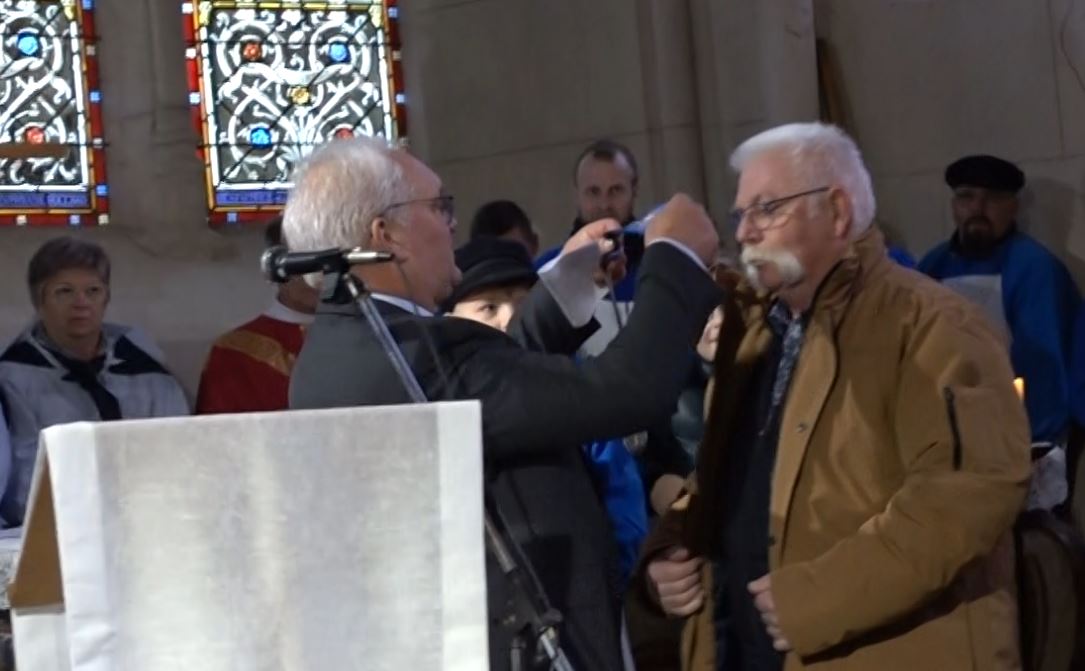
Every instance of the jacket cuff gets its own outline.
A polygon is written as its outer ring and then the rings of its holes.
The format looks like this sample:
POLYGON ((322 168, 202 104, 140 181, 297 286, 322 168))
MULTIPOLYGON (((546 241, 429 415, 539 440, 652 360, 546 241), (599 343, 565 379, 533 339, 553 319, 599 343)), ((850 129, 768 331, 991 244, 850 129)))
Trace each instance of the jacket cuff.
POLYGON ((539 270, 539 280, 547 289, 573 328, 581 328, 590 324, 597 305, 607 291, 596 286, 594 282, 594 272, 599 263, 599 252, 595 246, 587 246, 570 253, 557 256, 539 270))

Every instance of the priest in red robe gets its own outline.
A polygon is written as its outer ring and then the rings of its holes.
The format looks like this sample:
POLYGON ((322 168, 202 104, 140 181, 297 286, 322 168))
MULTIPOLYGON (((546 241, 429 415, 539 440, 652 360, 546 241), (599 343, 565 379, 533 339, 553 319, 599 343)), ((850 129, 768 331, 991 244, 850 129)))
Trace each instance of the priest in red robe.
MULTIPOLYGON (((303 344, 305 329, 312 321, 319 299, 319 291, 306 284, 302 278, 296 277, 278 287, 277 293, 268 309, 252 320, 220 336, 213 344, 200 379, 196 405, 196 414, 232 413, 285 410, 288 406, 288 392, 290 375, 295 359, 303 344)), ((281 244, 281 220, 275 220, 268 227, 264 237, 269 246, 281 244)))

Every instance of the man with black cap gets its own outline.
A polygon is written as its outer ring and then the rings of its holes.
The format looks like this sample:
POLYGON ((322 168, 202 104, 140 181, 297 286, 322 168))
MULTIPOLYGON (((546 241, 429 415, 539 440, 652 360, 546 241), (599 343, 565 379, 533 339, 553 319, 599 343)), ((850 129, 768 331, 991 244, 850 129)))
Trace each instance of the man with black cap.
POLYGON ((978 155, 962 158, 946 168, 945 179, 952 191, 952 210, 956 231, 950 240, 934 248, 919 263, 918 269, 979 304, 1009 338, 1011 359, 1016 375, 1024 379, 1025 401, 1030 421, 1036 464, 1029 506, 1051 508, 1066 497, 1064 445, 1070 416, 1068 372, 1072 324, 1081 297, 1067 269, 1051 252, 1016 228, 1019 200, 1017 195, 1025 183, 1025 174, 1014 164, 994 156, 978 155))

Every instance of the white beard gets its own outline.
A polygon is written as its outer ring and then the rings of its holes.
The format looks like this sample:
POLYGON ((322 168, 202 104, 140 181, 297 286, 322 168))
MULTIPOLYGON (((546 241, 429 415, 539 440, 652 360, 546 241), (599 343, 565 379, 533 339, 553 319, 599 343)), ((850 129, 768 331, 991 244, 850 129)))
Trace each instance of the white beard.
POLYGON ((745 274, 752 285, 759 291, 764 291, 768 290, 777 291, 796 285, 805 279, 806 271, 796 256, 790 252, 784 250, 753 247, 746 246, 741 251, 741 261, 745 274), (772 288, 765 287, 761 281, 758 268, 768 264, 774 265, 781 280, 780 286, 772 288))

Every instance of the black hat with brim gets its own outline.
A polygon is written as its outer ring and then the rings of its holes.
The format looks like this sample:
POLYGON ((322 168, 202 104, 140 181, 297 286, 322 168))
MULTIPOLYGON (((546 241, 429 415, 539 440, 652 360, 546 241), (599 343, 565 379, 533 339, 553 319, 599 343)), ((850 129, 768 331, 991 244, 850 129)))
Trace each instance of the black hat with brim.
POLYGON ((521 243, 502 239, 481 237, 471 241, 456 250, 455 254, 456 264, 462 274, 462 280, 442 305, 443 311, 448 312, 458 303, 481 290, 504 286, 517 285, 532 286, 537 281, 538 276, 527 251, 521 243))

